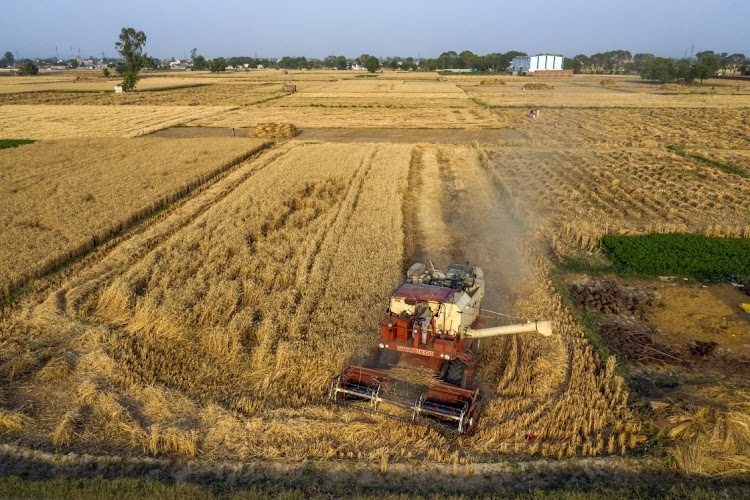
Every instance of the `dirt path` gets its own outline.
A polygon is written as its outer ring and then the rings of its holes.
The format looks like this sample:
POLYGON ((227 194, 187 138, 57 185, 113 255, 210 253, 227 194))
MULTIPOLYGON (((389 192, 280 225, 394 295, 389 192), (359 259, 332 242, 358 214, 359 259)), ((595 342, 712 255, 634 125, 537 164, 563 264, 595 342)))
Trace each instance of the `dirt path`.
POLYGON ((477 161, 478 152, 474 148, 466 146, 446 147, 418 147, 412 166, 416 171, 411 177, 406 208, 405 220, 415 219, 417 228, 415 234, 407 234, 407 239, 419 238, 421 245, 408 260, 426 262, 432 261, 437 268, 444 269, 448 264, 469 262, 482 268, 485 274, 486 290, 483 308, 508 314, 514 301, 513 290, 526 273, 522 251, 522 231, 515 222, 508 209, 499 199, 488 176, 477 161))
MULTIPOLYGON (((307 141, 361 143, 377 143, 381 142, 402 143, 434 143, 457 144, 470 144, 476 141, 480 143, 494 144, 512 141, 525 140, 521 134, 511 129, 478 129, 472 130, 460 129, 392 129, 358 128, 307 128, 302 130, 296 140, 307 141)), ((231 128, 214 127, 179 127, 162 130, 150 135, 154 137, 173 138, 231 137, 232 132, 231 128)), ((248 129, 235 129, 238 138, 247 137, 248 129)))

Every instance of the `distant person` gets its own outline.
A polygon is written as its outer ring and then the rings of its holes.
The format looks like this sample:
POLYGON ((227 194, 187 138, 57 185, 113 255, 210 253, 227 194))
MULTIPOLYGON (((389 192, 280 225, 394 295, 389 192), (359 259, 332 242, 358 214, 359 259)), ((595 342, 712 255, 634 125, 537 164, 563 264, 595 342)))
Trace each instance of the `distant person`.
POLYGON ((233 129, 232 127, 232 137, 235 137, 236 136, 235 131, 234 127, 233 129))
POLYGON ((525 92, 526 89, 524 85, 522 88, 522 92, 523 90, 525 92))
POLYGON ((536 117, 539 117, 540 113, 540 111, 538 108, 536 111, 536 117))
POLYGON ((532 110, 534 109, 530 110, 529 114, 529 118, 533 118, 532 119, 536 117, 534 110, 532 110))

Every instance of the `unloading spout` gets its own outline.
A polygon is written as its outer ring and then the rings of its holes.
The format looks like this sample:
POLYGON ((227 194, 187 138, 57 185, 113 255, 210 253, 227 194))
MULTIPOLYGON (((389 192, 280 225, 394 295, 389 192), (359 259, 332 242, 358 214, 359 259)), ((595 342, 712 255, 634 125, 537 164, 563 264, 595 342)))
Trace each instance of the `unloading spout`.
POLYGON ((553 335, 551 321, 547 320, 518 324, 478 329, 473 329, 469 328, 465 333, 465 337, 470 338, 483 338, 529 332, 534 333, 538 333, 546 337, 553 335))

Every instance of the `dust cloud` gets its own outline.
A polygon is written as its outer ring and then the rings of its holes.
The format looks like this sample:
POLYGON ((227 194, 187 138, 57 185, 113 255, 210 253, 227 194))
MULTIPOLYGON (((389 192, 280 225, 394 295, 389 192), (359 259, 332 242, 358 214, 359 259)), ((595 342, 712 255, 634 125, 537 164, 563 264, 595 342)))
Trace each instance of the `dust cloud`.
POLYGON ((439 269, 444 269, 451 263, 464 264, 468 262, 482 268, 485 276, 485 296, 482 303, 483 311, 495 311, 511 317, 501 316, 494 321, 485 317, 488 326, 518 322, 519 318, 512 317, 512 308, 515 298, 515 292, 530 272, 523 250, 524 224, 501 197, 491 177, 481 164, 486 158, 479 159, 480 150, 469 146, 446 146, 426 148, 417 146, 413 156, 404 216, 407 242, 404 263, 405 269, 416 261, 427 263, 431 262, 439 269))

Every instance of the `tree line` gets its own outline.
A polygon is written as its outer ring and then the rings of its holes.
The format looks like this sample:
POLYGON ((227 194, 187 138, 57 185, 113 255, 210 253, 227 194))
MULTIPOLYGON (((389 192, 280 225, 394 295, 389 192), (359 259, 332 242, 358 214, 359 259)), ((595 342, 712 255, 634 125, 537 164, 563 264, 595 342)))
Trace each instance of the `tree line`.
MULTIPOLYGON (((341 55, 330 55, 323 59, 308 59, 303 56, 297 57, 285 56, 278 60, 240 56, 226 58, 220 57, 209 60, 198 53, 194 47, 191 51, 190 67, 195 70, 225 71, 227 67, 295 69, 341 69, 364 68, 373 73, 382 68, 406 71, 430 71, 473 68, 479 71, 499 72, 507 69, 515 57, 528 55, 524 52, 516 51, 478 55, 468 50, 460 52, 452 51, 443 52, 439 57, 419 60, 409 57, 403 58, 398 56, 381 58, 367 54, 351 59, 341 55)), ((750 73, 750 60, 743 54, 716 53, 712 51, 698 52, 694 58, 677 59, 658 57, 648 53, 631 54, 628 50, 614 50, 591 55, 579 54, 571 58, 564 58, 564 68, 575 73, 616 74, 638 74, 641 78, 664 83, 680 80, 687 82, 709 78, 721 70, 730 74, 750 73)), ((144 33, 133 28, 123 28, 115 45, 121 57, 117 62, 111 61, 107 67, 112 68, 124 79, 122 83, 125 90, 132 90, 137 83, 139 70, 146 68, 159 69, 163 63, 143 52, 147 37, 144 33)), ((6 52, 0 60, 0 68, 15 67, 19 74, 32 75, 38 73, 38 68, 31 59, 22 61, 20 67, 11 52, 6 52)), ((79 60, 70 60, 71 67, 77 67, 79 60)), ((104 68, 104 75, 109 76, 109 70, 104 68)))
POLYGON ((649 53, 638 53, 634 55, 625 50, 608 51, 587 56, 582 54, 564 60, 564 69, 572 69, 574 73, 611 74, 636 74, 647 80, 657 81, 664 83, 676 81, 681 79, 689 83, 697 79, 709 78, 719 71, 732 75, 750 73, 750 61, 744 54, 738 53, 731 54, 708 51, 698 52, 695 57, 678 59, 659 57, 649 53))

